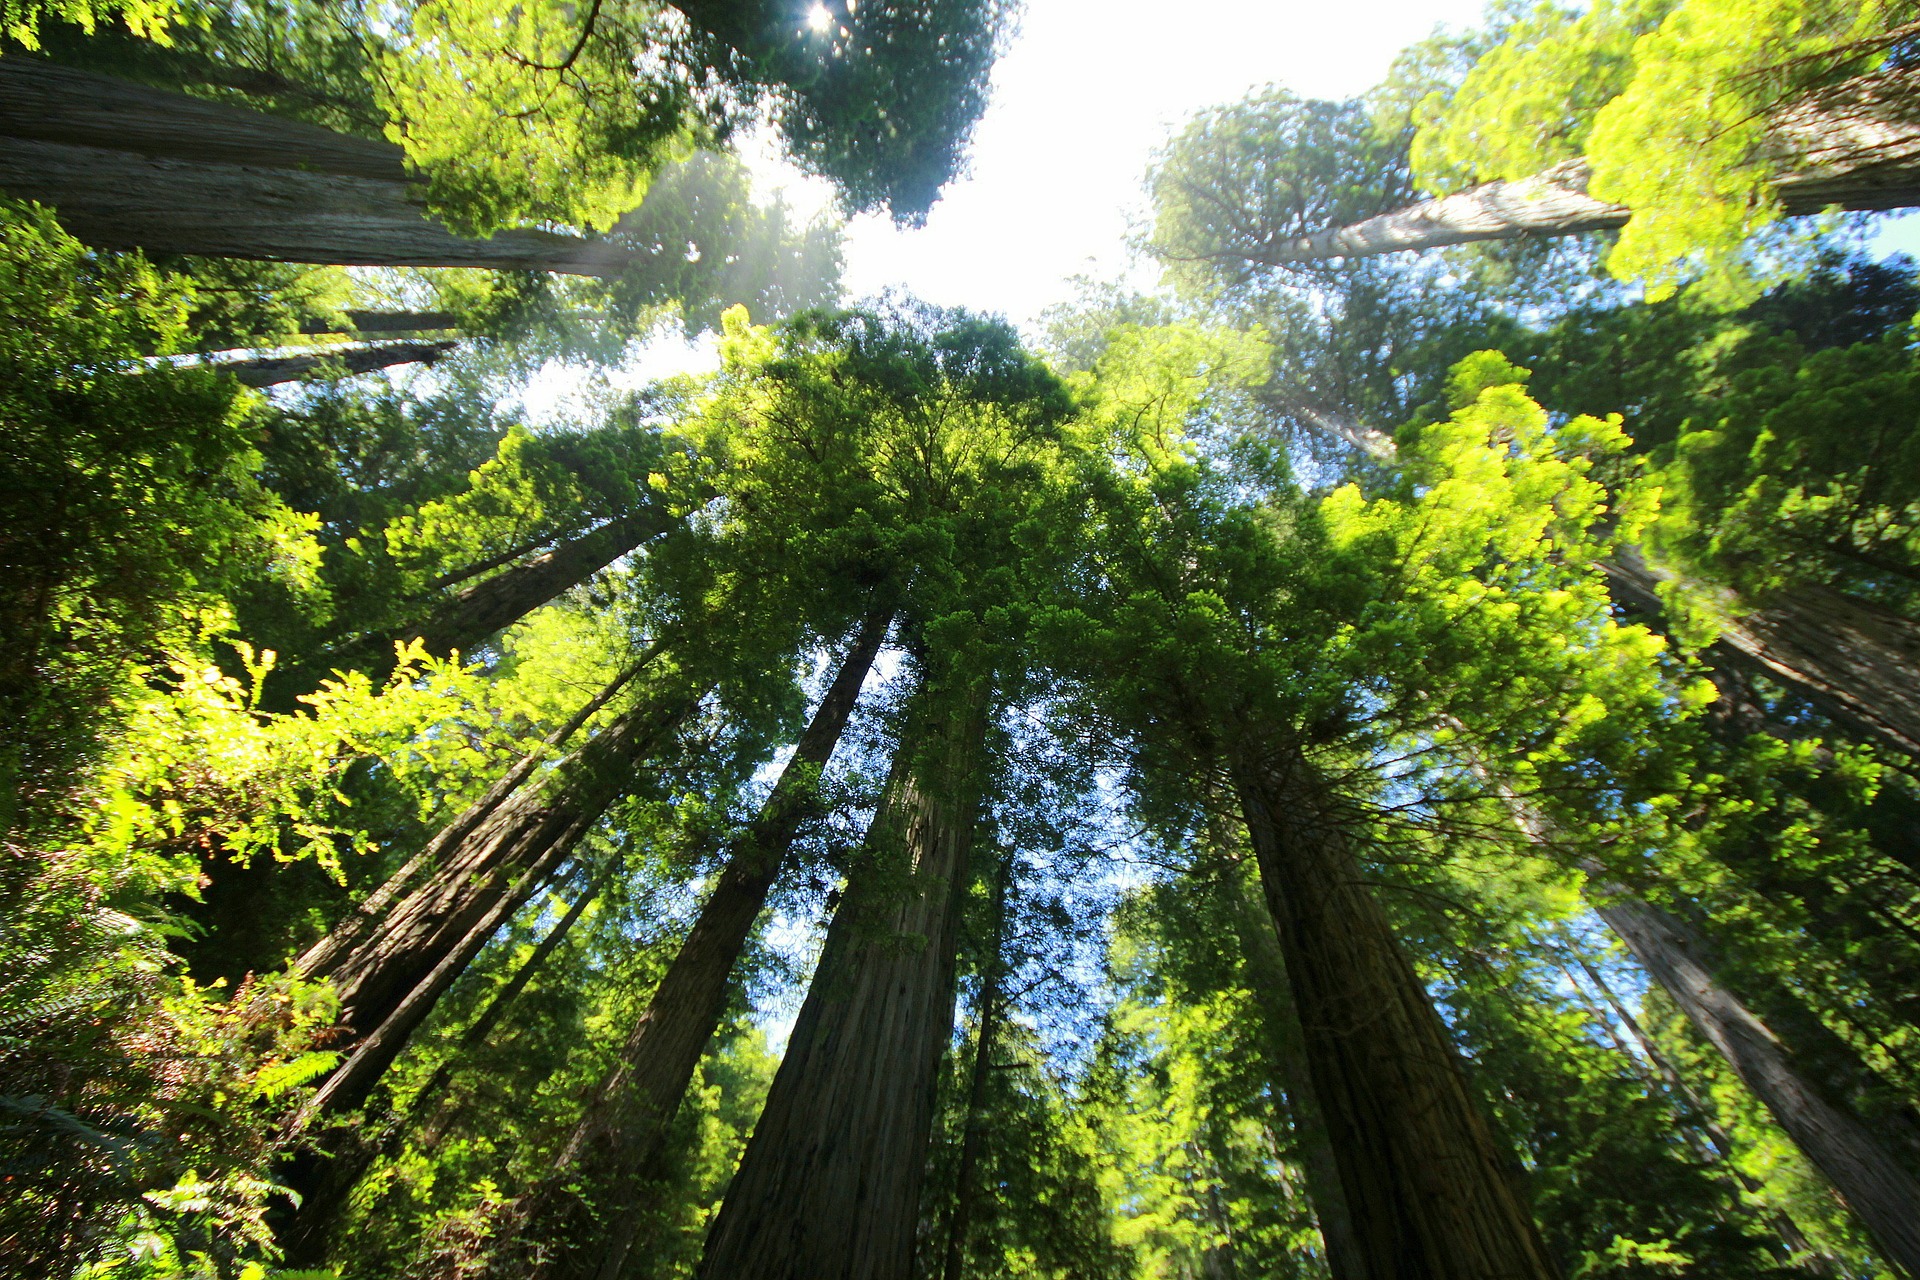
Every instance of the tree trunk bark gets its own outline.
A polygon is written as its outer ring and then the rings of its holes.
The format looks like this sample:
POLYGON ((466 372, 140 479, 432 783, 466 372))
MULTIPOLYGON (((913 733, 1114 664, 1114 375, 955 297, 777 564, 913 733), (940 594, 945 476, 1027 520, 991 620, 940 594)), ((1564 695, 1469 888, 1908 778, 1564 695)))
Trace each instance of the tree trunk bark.
POLYGON ((1299 1014, 1311 1082, 1326 1117, 1353 1226, 1370 1276, 1468 1280, 1547 1280, 1557 1274, 1529 1214, 1516 1195, 1490 1129, 1471 1095, 1445 1027, 1397 942, 1381 908, 1364 886, 1347 836, 1322 787, 1296 749, 1255 732, 1238 747, 1230 764, 1299 1014))
POLYGON ((618 1277, 623 1270, 647 1184, 660 1177, 671 1125, 702 1056, 725 1014, 729 980, 802 824, 816 808, 816 781, 837 747, 892 620, 893 609, 883 605, 868 613, 788 764, 753 823, 731 843, 725 865, 694 926, 626 1040, 617 1064, 602 1082, 556 1158, 551 1172, 495 1234, 523 1232, 522 1246, 501 1252, 489 1269, 521 1280, 544 1275, 618 1277), (597 1203, 585 1203, 571 1187, 581 1182, 597 1203))
MULTIPOLYGON (((1920 129, 1911 107, 1920 78, 1911 67, 1865 75, 1800 99, 1773 115, 1768 141, 1777 169, 1771 185, 1784 213, 1794 217, 1815 214, 1835 205, 1846 210, 1890 210, 1920 203, 1920 129)), ((1459 193, 1410 205, 1346 226, 1326 229, 1279 245, 1268 260, 1271 265, 1336 258, 1348 258, 1530 236, 1558 236, 1620 227, 1630 220, 1631 210, 1587 195, 1590 167, 1576 158, 1524 179, 1486 183, 1459 193)))
POLYGON ((396 645, 418 638, 435 657, 463 653, 598 572, 637 547, 668 532, 678 521, 664 507, 651 504, 615 519, 531 559, 437 601, 413 622, 353 640, 317 658, 314 667, 380 672, 392 669, 396 645))
POLYGON ((1236 876, 1235 904, 1246 948, 1249 978, 1271 1025, 1271 1048, 1274 1068, 1284 1094, 1332 1280, 1367 1280, 1366 1260, 1340 1180, 1339 1166, 1324 1112, 1314 1094, 1301 1021, 1294 1000, 1272 914, 1249 883, 1236 876))
POLYGON ((455 266, 609 276, 632 264, 634 254, 615 243, 534 230, 505 230, 485 239, 459 236, 433 220, 413 194, 403 151, 394 144, 345 135, 304 123, 25 57, 9 56, 0 63, 0 185, 9 195, 53 205, 71 234, 97 247, 236 258, 369 266, 455 266))
MULTIPOLYGON (((532 869, 551 867, 631 784, 633 771, 694 709, 700 698, 693 694, 668 707, 643 706, 629 712, 555 772, 552 783, 507 798, 457 841, 442 842, 449 855, 428 877, 387 911, 377 931, 362 931, 352 944, 328 948, 303 975, 331 980, 340 998, 340 1021, 361 1038, 408 1032, 430 1008, 445 983, 420 996, 449 957, 474 955, 501 921, 504 906, 533 891, 532 869), (404 1002, 424 1003, 410 1021, 394 1022, 396 1012, 404 1002)), ((465 965, 462 959, 444 978, 449 983, 465 965)), ((342 1090, 323 1086, 322 1096, 335 1097, 342 1090)), ((395 1042, 385 1062, 401 1047, 395 1042)))
POLYGON ((468 1027, 457 1043, 399 1114, 392 1116, 375 1136, 333 1154, 311 1180, 283 1228, 274 1233, 286 1265, 296 1268, 319 1268, 325 1261, 340 1217, 355 1187, 376 1161, 397 1151, 408 1133, 414 1131, 436 1105, 464 1061, 487 1037, 606 885, 621 863, 616 858, 590 883, 468 1027))
POLYGON ((915 717, 928 741, 923 751, 903 740, 860 864, 855 867, 763 1112, 709 1235, 698 1275, 709 1280, 909 1280, 939 1061, 952 1029, 957 927, 973 838, 989 700, 986 678, 977 678, 968 691, 950 694, 938 715, 915 717))
MULTIPOLYGON (((1920 759, 1920 624, 1823 586, 1809 584, 1784 590, 1762 607, 1744 611, 1727 626, 1707 655, 1709 660, 1768 677, 1801 693, 1850 737, 1881 745, 1909 758, 1920 759)), ((1635 602, 1659 601, 1654 589, 1665 574, 1651 566, 1633 549, 1624 549, 1603 565, 1610 581, 1635 602)))
POLYGON ((980 1013, 966 1102, 961 1148, 958 1154, 953 1207, 948 1224, 940 1280, 961 1280, 978 1188, 980 1146, 987 1119, 987 1092, 1004 1000, 1004 953, 1007 898, 1014 872, 1010 853, 1003 855, 994 884, 991 937, 992 952, 987 958, 982 972, 980 1013))
POLYGON ((1647 903, 1624 895, 1595 908, 1702 1035, 1723 1057, 1862 1223, 1888 1262, 1904 1275, 1920 1277, 1920 1182, 1899 1165, 1860 1120, 1827 1101, 1798 1071, 1787 1048, 1740 1001, 1718 983, 1704 961, 1702 943, 1683 922, 1647 903))
POLYGON ((249 387, 262 387, 300 381, 315 373, 329 379, 362 374, 385 368, 414 363, 432 365, 459 345, 453 341, 391 343, 365 347, 318 351, 293 356, 261 357, 213 363, 203 367, 230 374, 249 387))

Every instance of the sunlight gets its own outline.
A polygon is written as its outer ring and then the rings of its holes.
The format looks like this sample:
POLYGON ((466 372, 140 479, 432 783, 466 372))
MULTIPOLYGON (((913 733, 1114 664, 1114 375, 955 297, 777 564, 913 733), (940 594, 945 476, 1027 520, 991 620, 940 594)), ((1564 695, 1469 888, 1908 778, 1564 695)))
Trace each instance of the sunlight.
POLYGON ((832 27, 834 19, 831 11, 825 5, 816 3, 808 12, 807 20, 810 28, 815 34, 824 34, 832 27))

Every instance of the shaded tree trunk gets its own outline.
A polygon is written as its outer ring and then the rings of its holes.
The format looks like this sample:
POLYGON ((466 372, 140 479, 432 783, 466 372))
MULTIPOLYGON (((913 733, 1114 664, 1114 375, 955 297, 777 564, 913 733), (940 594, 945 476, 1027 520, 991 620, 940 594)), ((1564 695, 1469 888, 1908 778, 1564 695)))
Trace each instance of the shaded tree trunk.
POLYGON ((431 366, 458 346, 454 341, 394 343, 348 349, 324 350, 292 356, 261 357, 221 362, 204 367, 231 374, 248 387, 262 387, 300 381, 315 373, 325 378, 352 376, 401 365, 419 363, 431 366))
MULTIPOLYGON (((1740 611, 1707 653, 1708 660, 1747 673, 1765 676, 1802 694, 1852 738, 1877 744, 1920 760, 1920 625, 1882 608, 1812 583, 1781 590, 1761 608, 1740 611)), ((1659 608, 1655 587, 1667 574, 1651 566, 1633 549, 1624 549, 1603 565, 1615 589, 1641 609, 1659 608)))
POLYGON ((961 1280, 975 1205, 978 1197, 980 1147, 987 1119, 987 1094, 1004 1002, 1006 905, 1014 871, 1011 852, 1003 855, 994 884, 991 933, 992 951, 983 967, 979 1018, 966 1102, 961 1148, 958 1153, 953 1206, 948 1226, 939 1280, 961 1280))
POLYGON ((904 738, 859 866, 855 866, 766 1105, 708 1238, 699 1274, 708 1280, 908 1280, 912 1270, 920 1191, 932 1121, 938 1064, 952 1029, 957 924, 972 844, 989 697, 983 678, 933 714, 924 701, 916 721, 922 741, 904 738))
POLYGON ((431 604, 412 622, 355 639, 318 657, 312 667, 379 671, 391 670, 397 645, 417 638, 435 656, 463 653, 612 564, 622 556, 671 530, 678 521, 664 507, 650 504, 431 604))
POLYGON ((1299 1015, 1310 1080, 1326 1119, 1354 1232, 1370 1276, 1471 1280, 1546 1280, 1556 1274, 1532 1219, 1516 1195, 1490 1128, 1472 1097, 1445 1026, 1394 937, 1386 916, 1365 886, 1338 812, 1296 748, 1256 732, 1241 742, 1230 765, 1299 1015))
MULTIPOLYGON (((1773 114, 1768 140, 1776 170, 1771 186, 1783 212, 1791 216, 1815 215, 1834 205, 1847 210, 1890 210, 1920 203, 1920 128, 1912 107, 1920 77, 1911 67, 1873 73, 1804 96, 1773 114)), ((1573 159, 1521 180, 1494 182, 1283 242, 1267 258, 1271 265, 1335 258, 1351 258, 1483 241, 1572 234, 1623 227, 1632 214, 1628 208, 1586 194, 1591 171, 1585 159, 1573 159)))
POLYGON ((491 1268, 496 1274, 618 1277, 634 1241, 646 1187, 663 1175, 671 1123, 725 1011, 730 977, 803 822, 816 810, 816 781, 837 747, 891 623, 892 607, 879 606, 866 616, 780 778, 754 821, 729 846, 725 864, 695 923, 623 1046, 618 1062, 599 1086, 556 1158, 551 1174, 524 1198, 495 1235, 519 1230, 524 1240, 497 1256, 491 1268), (577 1181, 598 1204, 584 1203, 572 1188, 577 1181))
POLYGON ((505 230, 485 239, 460 236, 433 220, 414 195, 404 153, 398 146, 22 56, 0 59, 0 187, 10 195, 53 205, 71 234, 98 247, 237 258, 350 265, 455 266, 609 276, 630 265, 636 256, 619 244, 534 230, 505 230))
POLYGON ((1292 993, 1272 913, 1246 880, 1236 877, 1235 904, 1255 993, 1271 1026, 1270 1048, 1289 1113, 1332 1280, 1367 1280, 1366 1255, 1357 1236, 1340 1178, 1339 1165, 1324 1113, 1314 1093, 1299 1014, 1292 993))
POLYGON ((1704 945, 1685 923, 1649 904, 1623 895, 1595 908, 1707 1041, 1711 1043, 1859 1219, 1888 1261, 1906 1276, 1920 1275, 1920 1182, 1906 1171, 1857 1118, 1828 1101, 1799 1071, 1788 1048, 1732 994, 1720 985, 1703 959, 1704 945))
POLYGON ((333 1154, 310 1182, 302 1200, 276 1235, 285 1263, 296 1268, 316 1268, 324 1263, 341 1215, 354 1188, 376 1161, 397 1152, 405 1139, 434 1110, 465 1060, 482 1044, 620 867, 620 860, 614 858, 581 894, 494 996, 400 1113, 391 1117, 370 1140, 364 1138, 333 1154))

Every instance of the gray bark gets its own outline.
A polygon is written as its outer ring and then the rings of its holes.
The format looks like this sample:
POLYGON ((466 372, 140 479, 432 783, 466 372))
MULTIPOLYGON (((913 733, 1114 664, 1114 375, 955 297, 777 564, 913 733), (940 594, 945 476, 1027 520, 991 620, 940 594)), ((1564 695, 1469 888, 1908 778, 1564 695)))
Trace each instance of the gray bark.
POLYGON ((1595 907, 1703 1037, 1713 1045, 1865 1227, 1888 1262, 1904 1275, 1920 1277, 1920 1182, 1899 1165, 1861 1121, 1826 1100, 1795 1065, 1787 1047, 1735 997, 1717 982, 1704 959, 1704 944, 1684 923, 1650 904, 1622 895, 1595 907))
POLYGON ((452 313, 436 311, 404 311, 398 312, 349 310, 344 313, 345 327, 321 320, 309 320, 302 325, 300 332, 310 334, 342 333, 360 335, 430 332, 458 328, 460 321, 452 313))
POLYGON ((453 341, 407 342, 338 349, 323 349, 297 355, 253 358, 213 363, 204 367, 231 374, 248 387, 262 387, 300 381, 316 373, 328 378, 359 375, 377 370, 411 363, 434 364, 458 345, 453 341))
MULTIPOLYGON (((1920 121, 1913 110, 1917 73, 1910 69, 1874 73, 1799 99, 1773 115, 1767 143, 1777 169, 1772 191, 1789 216, 1813 215, 1834 206, 1849 210, 1887 210, 1920 204, 1920 121)), ((1576 158, 1521 180, 1490 182, 1456 194, 1431 199, 1341 227, 1329 228, 1279 245, 1267 259, 1273 265, 1336 258, 1348 258, 1530 236, 1556 236, 1623 227, 1631 210, 1587 195, 1590 167, 1576 158)))
POLYGON ((72 235, 100 248, 343 265, 468 267, 606 276, 617 274, 634 259, 630 250, 610 242, 533 230, 505 230, 485 239, 459 236, 432 219, 413 192, 402 150, 390 143, 352 137, 291 120, 19 56, 0 59, 0 191, 53 206, 72 235))
POLYGON ((708 1238, 699 1273, 706 1280, 908 1280, 912 1272, 916 1228, 939 1060, 952 1030, 957 927, 973 837, 987 708, 986 687, 980 683, 929 726, 929 750, 902 743, 865 852, 866 862, 854 868, 768 1100, 708 1238))

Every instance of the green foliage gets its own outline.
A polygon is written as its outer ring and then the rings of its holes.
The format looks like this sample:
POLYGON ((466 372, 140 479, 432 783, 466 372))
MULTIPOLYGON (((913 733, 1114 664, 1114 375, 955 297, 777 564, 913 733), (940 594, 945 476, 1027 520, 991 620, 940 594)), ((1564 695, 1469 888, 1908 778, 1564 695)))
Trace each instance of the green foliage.
POLYGON ((1444 193, 1481 180, 1521 178, 1576 156, 1591 164, 1590 193, 1634 212, 1607 259, 1617 278, 1641 281, 1654 302, 1702 276, 1718 297, 1749 299, 1768 270, 1755 234, 1779 216, 1772 180, 1798 160, 1794 145, 1769 133, 1779 114, 1824 84, 1880 65, 1906 10, 1874 0, 1678 0, 1626 0, 1573 11, 1545 5, 1507 28, 1450 95, 1438 90, 1420 106, 1413 167, 1421 186, 1444 193))
POLYGON ((119 20, 136 37, 165 42, 171 26, 179 21, 181 16, 175 0, 5 0, 0 5, 0 35, 29 51, 40 50, 40 26, 49 21, 74 25, 91 35, 97 26, 119 20))

